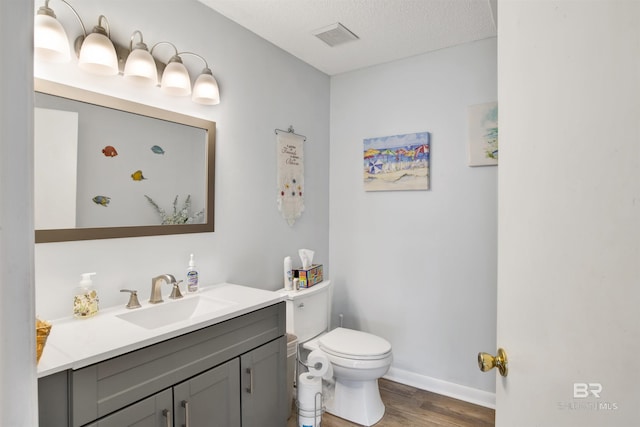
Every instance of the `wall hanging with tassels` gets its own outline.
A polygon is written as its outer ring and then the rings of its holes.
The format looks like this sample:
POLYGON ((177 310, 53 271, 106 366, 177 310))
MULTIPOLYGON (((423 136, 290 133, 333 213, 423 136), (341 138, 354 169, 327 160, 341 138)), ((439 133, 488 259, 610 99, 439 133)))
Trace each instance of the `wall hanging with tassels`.
POLYGON ((304 153, 303 144, 306 140, 305 136, 296 134, 291 125, 286 132, 280 129, 275 129, 277 144, 277 180, 278 196, 277 198, 278 208, 284 218, 291 227, 295 222, 301 215, 304 210, 304 153))

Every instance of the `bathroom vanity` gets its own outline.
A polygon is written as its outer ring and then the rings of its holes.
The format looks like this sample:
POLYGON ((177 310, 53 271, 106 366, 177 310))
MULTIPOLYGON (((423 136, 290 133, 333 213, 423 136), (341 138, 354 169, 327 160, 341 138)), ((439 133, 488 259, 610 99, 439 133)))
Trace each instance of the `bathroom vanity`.
POLYGON ((176 301, 166 301, 156 306, 146 306, 134 317, 128 317, 136 311, 119 309, 100 314, 94 319, 54 322, 51 334, 39 366, 39 408, 40 426, 101 427, 146 426, 275 426, 285 426, 288 414, 286 376, 285 304, 277 293, 223 283, 176 301), (180 313, 183 317, 169 323, 156 327, 153 320, 167 317, 168 311, 180 313), (191 314, 180 311, 195 305, 191 314))

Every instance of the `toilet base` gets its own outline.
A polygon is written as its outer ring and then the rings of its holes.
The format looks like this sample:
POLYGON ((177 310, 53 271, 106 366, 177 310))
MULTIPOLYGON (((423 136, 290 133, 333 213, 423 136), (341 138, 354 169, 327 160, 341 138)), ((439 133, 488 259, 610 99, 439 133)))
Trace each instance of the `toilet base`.
POLYGON ((376 380, 360 381, 336 380, 334 394, 333 398, 325 402, 326 411, 336 416, 364 426, 372 426, 382 419, 385 411, 385 407, 381 399, 378 386, 377 379, 376 380))

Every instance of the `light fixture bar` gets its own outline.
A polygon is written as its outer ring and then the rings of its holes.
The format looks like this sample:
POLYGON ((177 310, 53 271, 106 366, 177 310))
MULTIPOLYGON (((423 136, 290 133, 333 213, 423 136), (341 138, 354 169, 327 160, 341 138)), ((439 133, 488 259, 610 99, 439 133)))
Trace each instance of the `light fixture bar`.
MULTIPOLYGON (((202 56, 192 52, 179 52, 175 45, 166 41, 156 43, 149 52, 139 29, 134 31, 130 38, 129 49, 113 42, 110 37, 109 22, 103 14, 99 16, 98 23, 89 35, 78 13, 66 0, 59 0, 71 9, 82 28, 82 35, 76 38, 74 45, 79 67, 94 74, 109 76, 121 73, 125 80, 156 87, 160 76, 160 88, 167 94, 178 96, 192 95, 193 102, 205 105, 217 105, 220 101, 219 87, 207 62, 202 56), (202 60, 206 65, 196 79, 192 88, 190 75, 182 60, 181 55, 194 56, 202 60), (166 65, 153 56, 154 49, 161 44, 169 44, 173 49, 174 53, 166 65), (138 36, 140 42, 133 43, 138 36)), ((65 30, 57 19, 55 13, 49 6, 50 0, 45 0, 44 5, 40 7, 35 17, 34 30, 34 51, 37 58, 50 62, 70 61, 69 41, 65 30)))

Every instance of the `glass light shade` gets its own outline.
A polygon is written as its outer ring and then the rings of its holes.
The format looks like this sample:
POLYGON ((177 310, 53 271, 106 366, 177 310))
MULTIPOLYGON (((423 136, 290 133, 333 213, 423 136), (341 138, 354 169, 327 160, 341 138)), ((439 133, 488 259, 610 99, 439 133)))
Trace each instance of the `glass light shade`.
POLYGON ((131 51, 125 64, 124 71, 124 76, 125 80, 133 82, 137 84, 154 86, 158 84, 156 64, 151 54, 145 49, 138 48, 131 51))
POLYGON ((161 88, 166 93, 175 96, 187 96, 191 94, 191 81, 187 69, 181 62, 173 61, 167 65, 163 73, 161 81, 161 88))
POLYGON ((41 59, 50 62, 68 62, 71 58, 68 38, 66 32, 63 27, 57 19, 51 16, 42 14, 35 15, 34 30, 34 51, 36 56, 41 59))
POLYGON ((201 75, 197 78, 193 88, 192 101, 200 104, 209 105, 215 105, 219 104, 220 100, 218 84, 216 80, 209 70, 205 69, 201 75))
POLYGON ((78 64, 80 68, 93 74, 106 75, 114 75, 118 74, 118 61, 114 45, 107 36, 98 32, 92 32, 83 42, 80 51, 78 64))

